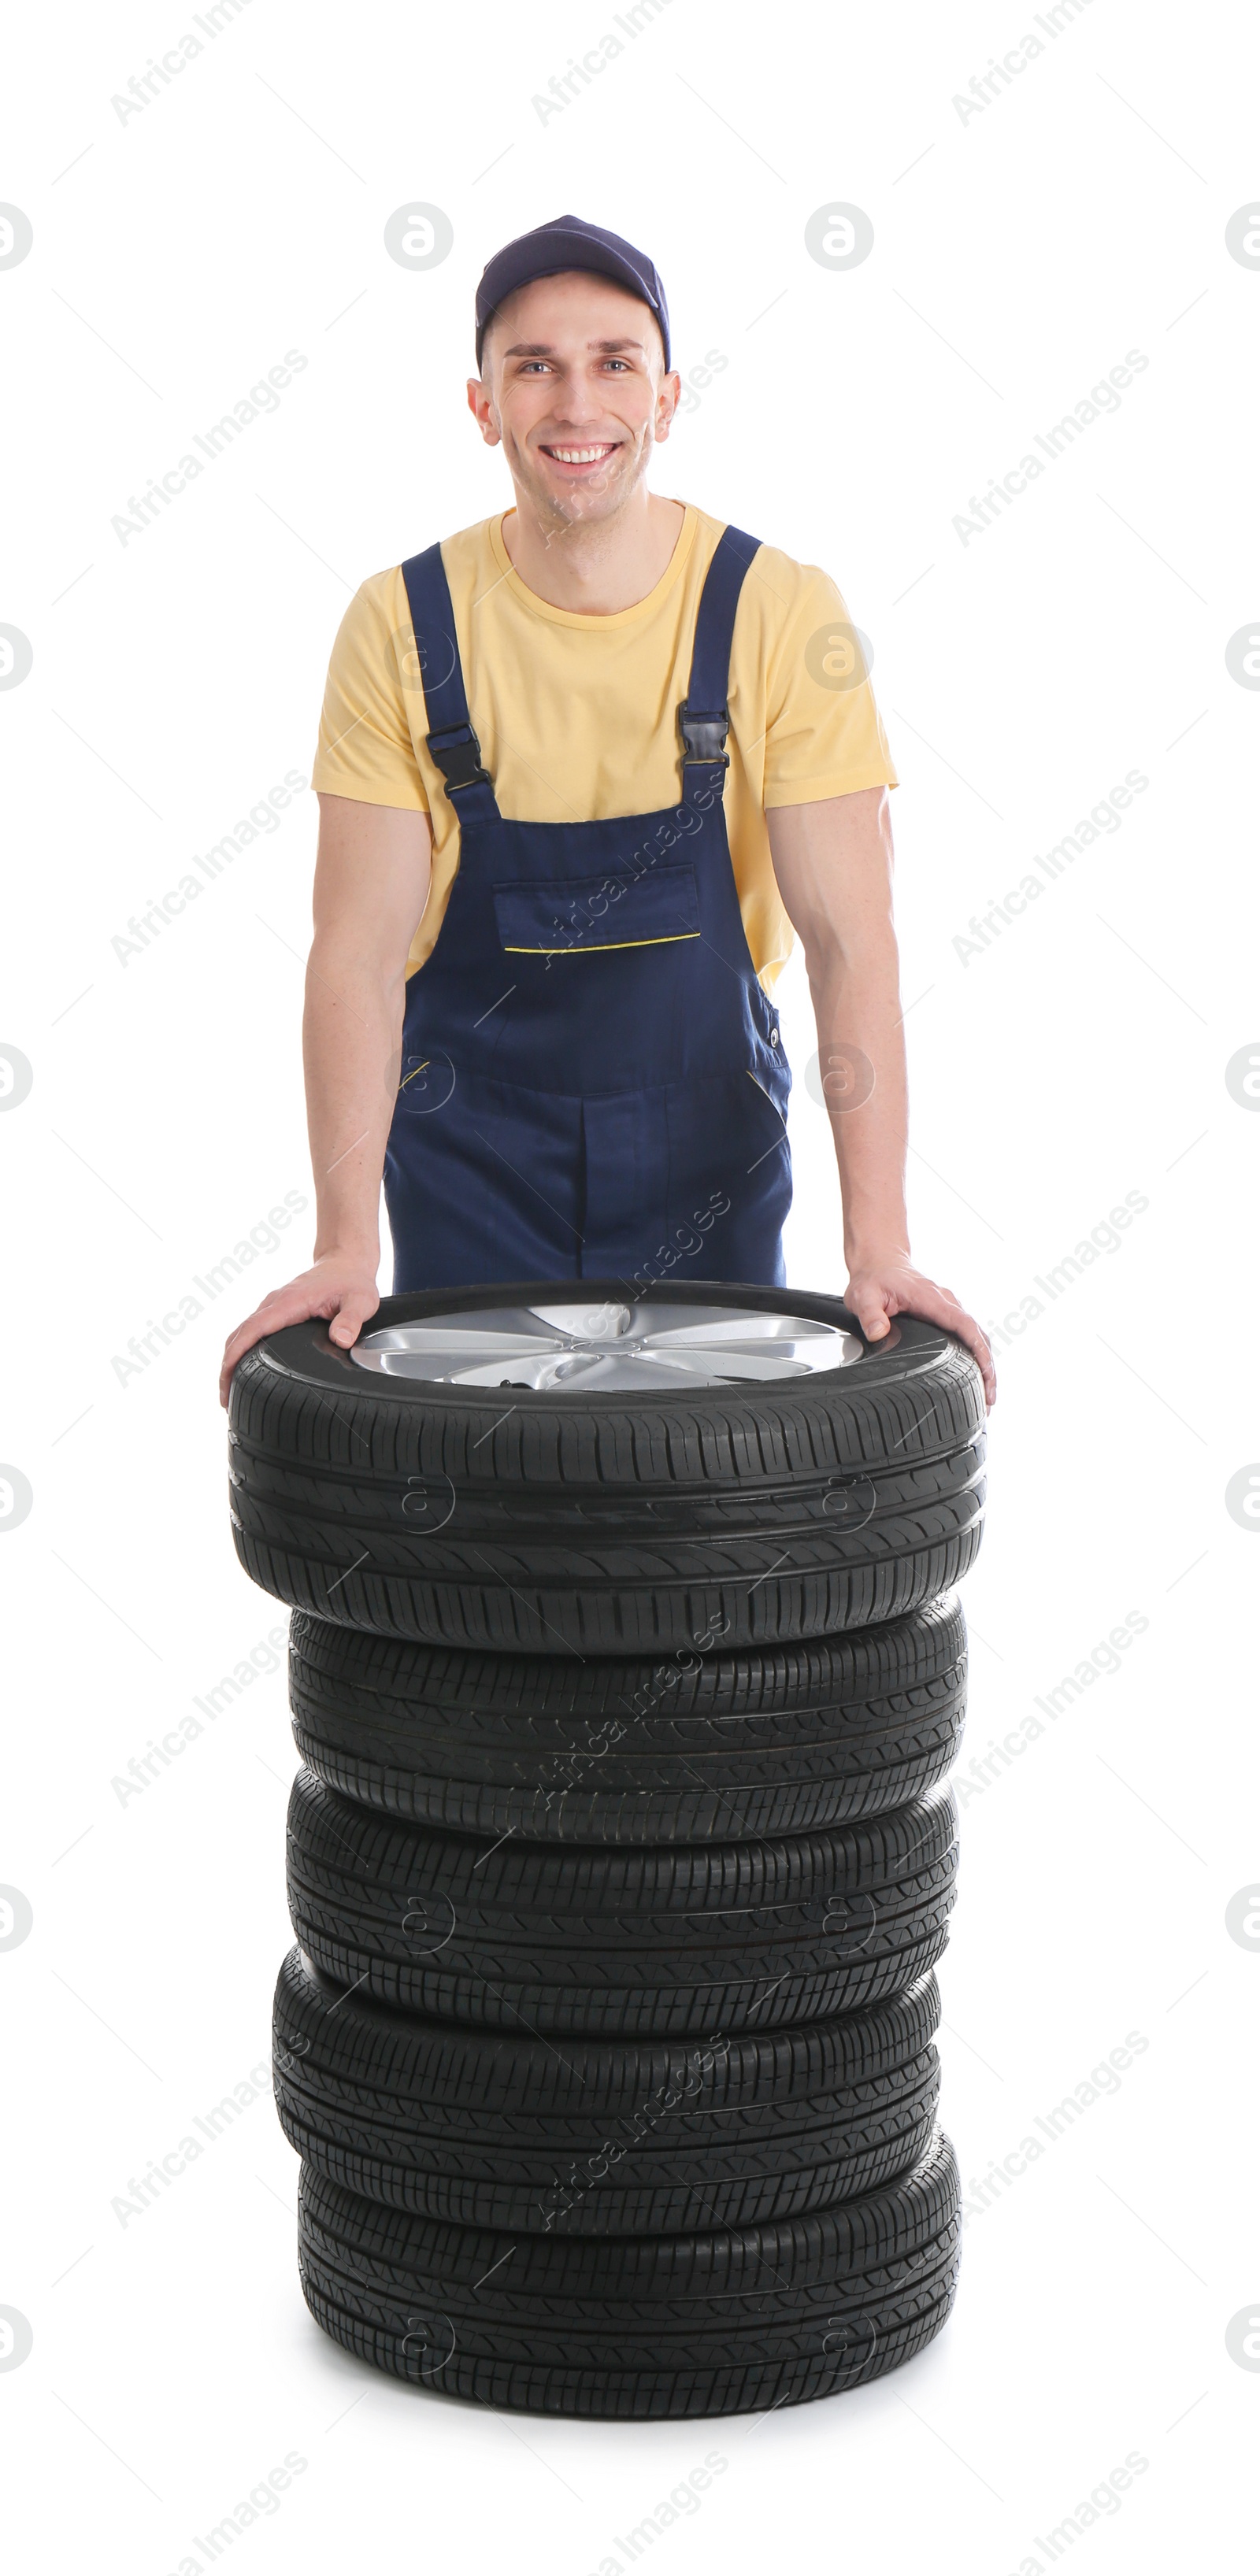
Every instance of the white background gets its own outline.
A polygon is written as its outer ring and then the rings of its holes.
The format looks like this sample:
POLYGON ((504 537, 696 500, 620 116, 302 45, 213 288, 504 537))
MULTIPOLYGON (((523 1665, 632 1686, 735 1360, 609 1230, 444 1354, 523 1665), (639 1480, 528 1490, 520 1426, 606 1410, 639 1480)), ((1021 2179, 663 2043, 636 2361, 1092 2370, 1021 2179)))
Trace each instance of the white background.
MULTIPOLYGON (((1225 1906, 1258 1867, 1246 1584, 1260 1555, 1224 1488, 1260 1451, 1253 1357, 1255 1108, 1224 1077, 1260 1031, 1248 804, 1260 695, 1229 676, 1226 642, 1260 612, 1253 517, 1258 274, 1228 255, 1224 226, 1256 185, 1254 31, 1243 12, 1096 1, 965 123, 952 100, 1036 22, 1032 6, 730 9, 675 0, 575 102, 543 123, 531 102, 616 12, 254 2, 141 112, 121 121, 110 100, 195 21, 191 5, 25 13, 11 31, 2 196, 30 216, 34 248, 0 278, 6 345, 6 560, 0 616, 32 642, 31 675, 0 698, 11 816, 0 1036, 34 1066, 31 1095, 0 1119, 8 1229, 2 1456, 30 1479, 34 1507, 0 1546, 16 1665, 0 1875, 32 1904, 31 1935, 1 1957, 9 2080, 1 2299, 31 2321, 31 2356, 0 2379, 11 2439, 5 2553, 21 2564, 163 2576, 292 2449, 308 2466, 228 2553, 248 2568, 592 2571, 710 2449, 730 2465, 647 2553, 668 2568, 1008 2572, 1051 2563, 1044 2536, 1133 2451, 1149 2465, 1061 2551, 1093 2570, 1178 2568, 1219 2551, 1260 2382, 1227 2353, 1227 2323, 1260 2296, 1245 2068, 1260 1959, 1226 1933, 1225 1906), (306 1253, 309 1218, 125 1384, 111 1362, 290 1190, 309 1192, 297 1039, 315 824, 310 796, 125 967, 110 941, 293 767, 308 776, 331 635, 358 580, 510 499, 464 411, 476 276, 504 238, 569 209, 641 241, 666 278, 683 374, 715 346, 729 364, 677 428, 655 481, 834 573, 864 632, 902 785, 893 798, 913 1088, 912 1237, 921 1264, 999 1320, 1131 1191, 1150 1205, 1000 1356, 988 1536, 967 1590, 974 1682, 960 1779, 1132 1610, 1150 1623, 1121 1664, 965 1803, 962 1892, 942 1973, 945 2122, 977 2181, 1133 2030, 1148 2043, 1120 2084, 969 2224, 955 2317, 920 2360, 869 2389, 768 2418, 642 2427, 499 2418, 379 2378, 321 2337, 299 2299, 294 2164, 265 2095, 160 2201, 122 2227, 110 2202, 267 2054, 271 1987, 286 1946, 282 1822, 294 1759, 278 1667, 126 1804, 110 1782, 284 1620, 235 1564, 213 1373, 227 1326, 306 1253), (110 522, 292 347, 309 363, 267 416, 126 546, 110 522), (1134 767, 1150 781, 1121 824, 966 965, 954 938, 1134 767), (1120 404, 966 546, 951 523, 1132 348, 1149 358, 1120 404), (423 274, 388 259, 382 228, 411 192, 450 214, 454 251, 423 274), (808 256, 803 228, 832 192, 871 215, 872 256, 838 274, 808 256)), ((813 1043, 799 964, 780 987, 797 1082, 789 1278, 819 1290, 844 1281, 828 1122, 800 1080, 813 1043)))

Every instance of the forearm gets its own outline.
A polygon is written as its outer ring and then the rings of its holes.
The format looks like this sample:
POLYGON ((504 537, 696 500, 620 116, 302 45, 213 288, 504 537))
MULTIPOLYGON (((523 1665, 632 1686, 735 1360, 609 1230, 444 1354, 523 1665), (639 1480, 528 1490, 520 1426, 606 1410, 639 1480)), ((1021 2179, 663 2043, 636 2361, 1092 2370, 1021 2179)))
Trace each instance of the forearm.
POLYGON ((869 926, 845 941, 824 934, 806 958, 819 1038, 819 1068, 835 1146, 843 1203, 845 1255, 851 1268, 873 1252, 908 1251, 905 1182, 907 1122, 906 1065, 895 936, 890 921, 869 926))
POLYGON ((905 1179, 907 1111, 905 1059, 892 897, 893 853, 887 790, 879 788, 771 811, 767 817, 773 860, 784 903, 802 941, 818 1031, 820 1072, 834 1140, 843 1199, 845 1251, 850 1267, 907 1250, 905 1179))
POLYGON ((403 975, 386 977, 373 962, 349 962, 317 937, 308 963, 303 1038, 308 1126, 317 1205, 316 1260, 335 1249, 365 1257, 374 1271, 379 1254, 379 1202, 385 1150, 397 1087, 404 995, 403 975))
POLYGON ((347 1351, 378 1306, 379 1210, 385 1150, 398 1087, 407 960, 429 894, 431 845, 427 813, 320 794, 320 838, 313 895, 314 938, 307 969, 303 1040, 309 1137, 317 1206, 315 1258, 300 1276, 264 1298, 226 1343, 220 1381, 221 1399, 226 1405, 233 1369, 264 1336, 318 1315, 327 1322, 331 1345, 347 1351))
POLYGON ((802 940, 818 1029, 820 1070, 835 1146, 843 1201, 845 1254, 849 1272, 846 1295, 868 1339, 882 1339, 896 1314, 911 1313, 943 1325, 966 1341, 981 1368, 988 1402, 994 1401, 995 1381, 988 1339, 950 1291, 914 1269, 910 1261, 905 1200, 907 1093, 903 1024, 892 903, 893 850, 886 789, 880 788, 767 812, 774 867, 787 912, 802 940))

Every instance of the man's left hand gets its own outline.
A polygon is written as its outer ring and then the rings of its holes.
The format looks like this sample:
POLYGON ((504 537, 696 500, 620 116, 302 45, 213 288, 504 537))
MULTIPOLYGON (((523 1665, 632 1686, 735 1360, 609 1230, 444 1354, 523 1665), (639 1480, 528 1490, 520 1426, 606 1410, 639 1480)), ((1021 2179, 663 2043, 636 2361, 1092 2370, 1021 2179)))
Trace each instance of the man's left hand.
POLYGON ((936 1324, 962 1340, 974 1356, 982 1374, 987 1408, 996 1400, 996 1375, 990 1346, 980 1324, 961 1305, 952 1291, 940 1286, 916 1270, 905 1256, 894 1256, 886 1260, 863 1260, 852 1265, 844 1300, 869 1341, 878 1341, 888 1334, 892 1317, 904 1312, 936 1324))

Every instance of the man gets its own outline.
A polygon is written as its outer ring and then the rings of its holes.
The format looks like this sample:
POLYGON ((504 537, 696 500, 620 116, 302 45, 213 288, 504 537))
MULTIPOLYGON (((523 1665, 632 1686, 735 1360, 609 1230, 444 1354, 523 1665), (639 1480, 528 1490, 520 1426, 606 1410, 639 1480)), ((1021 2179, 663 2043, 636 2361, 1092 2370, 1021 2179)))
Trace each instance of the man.
POLYGON ((482 274, 469 405, 487 445, 503 445, 517 506, 363 584, 344 620, 332 656, 314 776, 321 816, 303 1042, 318 1222, 313 1267, 263 1302, 227 1341, 222 1378, 262 1335, 316 1315, 347 1348, 376 1308, 382 1176, 395 1251, 394 1290, 496 1281, 615 1277, 631 1291, 663 1276, 782 1283, 781 1227, 792 1195, 784 1118, 790 1079, 770 990, 798 931, 809 975, 842 1188, 848 1304, 872 1340, 902 1311, 940 1322, 969 1344, 993 1399, 993 1361, 979 1324, 910 1262, 904 1201, 905 1071, 892 914, 889 791, 897 776, 842 599, 826 576, 647 486, 651 448, 667 439, 680 395, 663 288, 651 261, 621 237, 568 215, 506 245, 482 274))

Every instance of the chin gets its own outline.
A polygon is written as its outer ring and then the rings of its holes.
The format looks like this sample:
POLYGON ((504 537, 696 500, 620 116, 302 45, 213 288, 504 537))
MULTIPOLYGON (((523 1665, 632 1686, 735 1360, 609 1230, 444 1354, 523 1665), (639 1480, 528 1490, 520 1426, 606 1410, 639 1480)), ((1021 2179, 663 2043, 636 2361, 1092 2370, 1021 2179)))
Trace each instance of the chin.
POLYGON ((595 520, 615 514, 624 504, 639 477, 620 469, 599 484, 571 485, 553 485, 549 480, 534 487, 537 499, 552 514, 570 523, 595 520))

